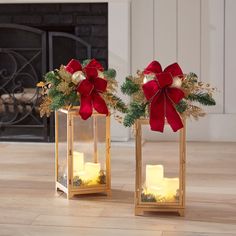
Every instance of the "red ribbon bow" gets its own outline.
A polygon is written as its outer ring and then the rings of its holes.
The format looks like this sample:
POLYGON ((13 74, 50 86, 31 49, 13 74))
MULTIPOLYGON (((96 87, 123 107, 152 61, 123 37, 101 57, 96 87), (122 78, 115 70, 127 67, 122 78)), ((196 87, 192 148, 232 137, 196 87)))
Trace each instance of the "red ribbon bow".
POLYGON ((184 93, 180 88, 170 87, 173 81, 173 77, 182 77, 183 73, 180 67, 177 63, 172 64, 167 67, 162 72, 162 68, 159 62, 153 60, 144 71, 144 75, 145 74, 155 73, 155 79, 150 81, 146 83, 142 86, 144 94, 148 101, 150 101, 150 122, 151 130, 163 132, 164 129, 165 119, 166 118, 173 131, 175 132, 183 127, 183 124, 181 119, 175 108, 174 104, 176 104, 184 97, 184 93))
POLYGON ((73 73, 77 71, 82 71, 86 74, 86 79, 82 80, 79 84, 76 90, 80 93, 81 97, 79 114, 84 120, 88 119, 92 114, 93 110, 93 108, 99 113, 108 115, 108 109, 106 104, 104 100, 100 95, 102 93, 106 91, 107 86, 107 82, 105 79, 99 78, 98 74, 98 70, 100 71, 104 71, 104 69, 100 63, 94 59, 93 59, 82 69, 80 62, 74 59, 73 59, 67 64, 66 69, 68 72, 73 73))

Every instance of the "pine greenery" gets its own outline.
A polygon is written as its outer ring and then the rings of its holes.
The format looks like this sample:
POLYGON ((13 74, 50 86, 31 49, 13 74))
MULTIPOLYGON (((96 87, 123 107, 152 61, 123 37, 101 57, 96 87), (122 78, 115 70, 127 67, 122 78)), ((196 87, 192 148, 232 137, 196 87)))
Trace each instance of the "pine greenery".
POLYGON ((116 71, 113 69, 109 69, 106 71, 104 71, 104 76, 108 79, 114 79, 116 76, 116 71))
POLYGON ((55 86, 57 86, 60 82, 59 78, 58 80, 58 75, 57 71, 51 71, 47 73, 44 77, 46 82, 51 84, 55 86))
POLYGON ((198 102, 203 105, 208 106, 212 106, 216 105, 216 103, 214 99, 207 93, 202 92, 198 92, 200 93, 190 94, 188 95, 187 99, 191 101, 198 102))
POLYGON ((130 96, 139 91, 140 90, 140 86, 132 81, 128 76, 126 79, 126 80, 121 87, 121 89, 122 93, 123 93, 130 96))
POLYGON ((134 101, 130 103, 129 111, 128 109, 127 113, 124 118, 123 124, 127 127, 131 127, 135 122, 138 119, 145 116, 146 107, 148 103, 141 103, 141 104, 135 101, 134 101))
MULTIPOLYGON (((193 116, 194 118, 202 116, 202 110, 196 106, 193 106, 192 102, 197 102, 202 105, 207 106, 213 106, 217 104, 212 96, 213 92, 214 94, 215 88, 210 88, 210 85, 200 81, 195 73, 189 73, 182 82, 182 89, 186 95, 179 103, 175 105, 176 110, 181 114, 184 114, 188 116, 193 116)), ((145 117, 149 117, 147 106, 149 103, 143 96, 143 92, 141 87, 142 83, 142 78, 138 75, 133 77, 131 76, 127 77, 121 88, 122 93, 131 97, 133 100, 129 105, 127 113, 125 115, 123 122, 124 126, 129 127, 133 125, 138 118, 145 117)))
POLYGON ((106 93, 106 95, 104 95, 106 99, 107 98, 110 102, 111 100, 110 105, 110 107, 114 108, 113 109, 118 111, 122 113, 127 113, 128 110, 126 105, 122 100, 122 99, 111 93, 106 93))
POLYGON ((54 96, 51 104, 50 107, 51 110, 57 110, 66 105, 66 100, 65 96, 61 93, 59 93, 55 96, 54 96))
POLYGON ((176 107, 175 105, 177 111, 180 113, 183 113, 185 110, 186 112, 186 110, 188 107, 188 105, 186 101, 185 102, 183 98, 177 105, 176 103, 176 107))

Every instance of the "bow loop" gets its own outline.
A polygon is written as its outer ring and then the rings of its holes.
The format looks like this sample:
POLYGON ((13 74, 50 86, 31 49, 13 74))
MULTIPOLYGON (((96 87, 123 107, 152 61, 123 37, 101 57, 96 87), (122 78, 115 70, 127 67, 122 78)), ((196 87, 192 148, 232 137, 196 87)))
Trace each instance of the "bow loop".
POLYGON ((77 71, 82 71, 82 67, 79 61, 74 59, 71 59, 73 60, 69 60, 71 61, 66 65, 65 70, 70 73, 72 74, 76 72, 77 71))
POLYGON ((164 129, 165 119, 166 118, 173 131, 175 132, 183 127, 182 121, 174 105, 178 103, 184 96, 184 92, 178 88, 174 88, 170 87, 173 82, 173 77, 178 76, 182 76, 183 72, 177 63, 175 63, 169 66, 162 72, 161 70, 161 66, 158 62, 154 61, 145 69, 144 73, 155 73, 156 77, 155 79, 150 81, 146 83, 142 86, 143 91, 146 98, 150 103, 150 125, 152 130, 157 131, 163 132, 164 129))
POLYGON ((164 69, 164 72, 169 72, 172 76, 173 77, 182 77, 183 75, 183 74, 182 70, 178 64, 179 63, 174 63, 168 66, 164 69))
POLYGON ((98 75, 98 72, 96 68, 92 67, 85 67, 84 70, 87 78, 91 80, 94 79, 96 79, 98 75))
POLYGON ((145 74, 155 73, 154 74, 160 73, 162 72, 162 68, 159 62, 155 61, 152 62, 145 68, 144 73, 145 74))
POLYGON ((97 60, 93 59, 86 65, 86 68, 95 68, 100 71, 104 71, 104 68, 103 67, 97 60))

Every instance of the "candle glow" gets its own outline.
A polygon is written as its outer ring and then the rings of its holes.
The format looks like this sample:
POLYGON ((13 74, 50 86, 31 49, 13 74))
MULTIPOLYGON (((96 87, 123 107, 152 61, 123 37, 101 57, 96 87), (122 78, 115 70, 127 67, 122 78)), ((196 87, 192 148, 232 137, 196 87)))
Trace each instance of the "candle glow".
POLYGON ((84 164, 84 153, 74 151, 73 154, 73 170, 74 176, 77 176, 84 182, 88 185, 92 185, 97 184, 98 179, 100 174, 101 168, 101 164, 99 163, 85 162, 84 164))
POLYGON ((155 197, 156 201, 161 201, 165 202, 166 201, 171 202, 176 201, 176 195, 179 188, 179 178, 165 178, 164 175, 164 169, 163 165, 146 165, 146 181, 143 193, 147 195, 147 194, 152 195, 155 197))

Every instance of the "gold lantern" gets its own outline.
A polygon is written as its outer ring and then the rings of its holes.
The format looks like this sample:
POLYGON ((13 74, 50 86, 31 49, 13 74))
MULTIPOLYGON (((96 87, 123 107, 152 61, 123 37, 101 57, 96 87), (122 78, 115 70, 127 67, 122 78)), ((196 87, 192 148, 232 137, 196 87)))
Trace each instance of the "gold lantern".
POLYGON ((68 199, 72 198, 74 195, 96 193, 105 193, 109 195, 111 191, 110 164, 110 116, 108 116, 94 112, 90 118, 83 121, 78 113, 78 106, 70 109, 68 108, 58 110, 55 114, 55 126, 56 130, 55 137, 55 155, 56 189, 65 192, 68 199))
POLYGON ((178 141, 173 143, 171 147, 169 142, 156 142, 157 138, 156 135, 161 135, 157 132, 150 131, 149 126, 149 119, 140 119, 135 122, 136 140, 136 169, 135 214, 138 215, 143 215, 144 212, 152 211, 159 212, 177 212, 180 216, 184 216, 185 202, 185 167, 186 145, 185 135, 186 130, 184 118, 183 121, 184 127, 178 131, 178 141), (143 142, 144 135, 149 131, 149 138, 151 134, 155 142, 143 142), (166 150, 163 152, 163 147, 166 150), (158 151, 162 149, 161 153, 158 151))

